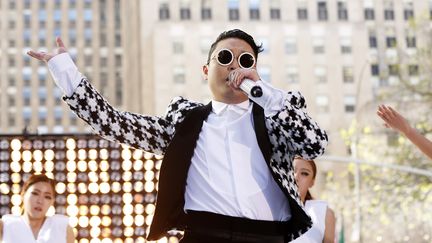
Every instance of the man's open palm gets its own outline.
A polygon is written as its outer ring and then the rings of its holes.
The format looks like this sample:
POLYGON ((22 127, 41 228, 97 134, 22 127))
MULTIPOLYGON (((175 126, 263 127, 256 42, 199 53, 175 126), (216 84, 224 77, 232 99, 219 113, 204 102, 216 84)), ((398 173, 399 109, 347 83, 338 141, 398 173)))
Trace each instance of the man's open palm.
POLYGON ((66 52, 66 49, 63 42, 60 37, 57 37, 56 39, 57 49, 52 53, 45 52, 41 51, 35 51, 31 50, 27 52, 28 55, 39 60, 47 62, 53 57, 56 55, 66 52))

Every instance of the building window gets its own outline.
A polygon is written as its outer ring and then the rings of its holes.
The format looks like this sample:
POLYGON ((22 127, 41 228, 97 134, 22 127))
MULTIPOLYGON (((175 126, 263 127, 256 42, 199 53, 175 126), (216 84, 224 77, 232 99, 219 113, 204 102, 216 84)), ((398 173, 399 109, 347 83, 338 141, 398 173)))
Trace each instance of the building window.
POLYGON ((377 64, 372 64, 371 67, 371 75, 374 76, 379 76, 379 65, 377 64))
POLYGON ((350 113, 351 113, 355 112, 356 100, 354 95, 345 95, 344 100, 344 108, 345 112, 350 113))
POLYGON ((409 20, 414 18, 414 13, 413 2, 411 1, 405 1, 404 4, 404 18, 405 20, 409 20))
POLYGON ((251 21, 252 20, 259 20, 260 18, 259 1, 260 0, 250 0, 249 4, 250 4, 249 12, 251 21))
POLYGON ((344 66, 342 69, 343 78, 343 82, 346 83, 352 83, 354 82, 353 69, 351 66, 344 66))
POLYGON ((25 0, 24 3, 24 9, 30 9, 31 7, 31 1, 29 0, 25 0))
POLYGON ((295 37, 287 37, 285 40, 285 53, 289 55, 292 55, 297 53, 297 41, 295 37))
POLYGON ((120 54, 116 54, 115 57, 115 66, 117 67, 121 67, 122 65, 122 56, 120 54))
POLYGON ((8 103, 9 107, 14 107, 16 104, 15 99, 15 95, 9 95, 8 98, 8 103))
POLYGON ((429 19, 432 20, 432 0, 429 0, 429 19))
POLYGON ((308 18, 308 14, 307 1, 303 0, 298 0, 297 3, 297 16, 298 20, 307 20, 308 18))
POLYGON ((9 3, 9 8, 10 10, 14 10, 16 7, 15 1, 14 0, 10 0, 9 3))
POLYGON ((337 5, 338 9, 338 19, 341 20, 348 20, 348 14, 347 5, 346 1, 338 1, 337 5))
POLYGON ((390 76, 398 76, 399 74, 399 68, 397 64, 392 64, 388 65, 388 71, 390 76))
POLYGON ((211 3, 210 0, 202 0, 201 4, 201 19, 204 20, 208 20, 212 19, 211 3))
POLYGON ((189 20, 191 19, 191 15, 190 4, 188 0, 182 0, 180 4, 180 19, 183 20, 189 20))
POLYGON ((173 75, 174 83, 183 84, 184 84, 186 80, 185 77, 185 71, 184 67, 178 66, 173 69, 173 75))
POLYGON ((10 67, 14 67, 16 62, 15 61, 14 56, 10 55, 9 54, 8 63, 9 68, 10 67))
POLYGON ((16 85, 16 81, 14 77, 13 76, 9 76, 8 79, 8 86, 13 87, 16 85))
POLYGON ((326 21, 328 18, 327 5, 325 1, 319 1, 318 4, 318 20, 322 21, 326 21))
POLYGON ((270 19, 275 20, 279 20, 281 19, 280 4, 280 0, 271 0, 270 3, 270 19))
POLYGON ((159 7, 159 19, 162 20, 168 20, 170 17, 169 7, 168 3, 161 3, 159 7))
MULTIPOLYGON (((123 88, 119 88, 115 90, 115 94, 116 104, 118 105, 122 105, 123 101, 123 88)), ((123 81, 122 76, 120 71, 116 71, 115 76, 115 81, 116 87, 123 87, 123 81)))
POLYGON ((327 71, 326 67, 322 66, 318 66, 314 68, 314 72, 317 84, 318 83, 326 83, 327 81, 327 71))
POLYGON ((271 78, 270 69, 268 66, 260 66, 258 69, 259 76, 261 77, 263 81, 270 82, 271 82, 271 78))
POLYGON ((10 19, 8 23, 9 30, 10 29, 15 29, 16 25, 15 20, 11 19, 10 19))
POLYGON ((239 12, 239 0, 229 0, 228 4, 229 12, 229 20, 234 21, 239 20, 240 17, 239 12))
POLYGON ((406 39, 406 44, 407 48, 416 48, 416 37, 414 36, 407 36, 406 39))
POLYGON ((396 47, 396 37, 392 36, 387 36, 386 39, 386 44, 387 48, 392 48, 396 47))
POLYGON ((286 69, 286 78, 288 83, 299 83, 299 81, 298 68, 295 66, 288 66, 286 69))
POLYGON ((329 111, 329 99, 327 95, 317 95, 315 100, 316 102, 317 107, 317 111, 321 113, 328 113, 329 111))
POLYGON ((8 126, 11 127, 16 127, 16 121, 15 117, 13 113, 9 113, 8 120, 8 126))
POLYGON ((325 53, 325 49, 324 40, 322 37, 315 37, 312 41, 313 48, 313 52, 316 54, 323 54, 325 53))
POLYGON ((419 74, 419 66, 417 65, 408 65, 408 72, 409 76, 418 76, 419 74))
POLYGON ((368 8, 364 10, 365 20, 373 20, 375 19, 374 10, 375 9, 373 9, 368 8))
POLYGON ((341 39, 341 53, 344 54, 348 54, 352 52, 352 47, 351 38, 345 37, 341 39))
POLYGON ((107 57, 102 56, 101 58, 100 56, 100 63, 101 67, 107 67, 108 65, 108 61, 107 57))
POLYGON ((208 54, 208 52, 209 52, 212 41, 212 39, 208 37, 203 37, 205 36, 201 37, 200 42, 200 49, 202 54, 208 54))
POLYGON ((174 41, 173 44, 173 53, 176 54, 183 54, 184 52, 184 47, 183 42, 182 42, 178 40, 176 41, 174 41))
POLYGON ((384 2, 384 19, 387 20, 394 20, 394 11, 393 0, 388 0, 384 2))
POLYGON ((377 41, 376 32, 373 30, 369 30, 369 47, 372 48, 377 48, 377 41))

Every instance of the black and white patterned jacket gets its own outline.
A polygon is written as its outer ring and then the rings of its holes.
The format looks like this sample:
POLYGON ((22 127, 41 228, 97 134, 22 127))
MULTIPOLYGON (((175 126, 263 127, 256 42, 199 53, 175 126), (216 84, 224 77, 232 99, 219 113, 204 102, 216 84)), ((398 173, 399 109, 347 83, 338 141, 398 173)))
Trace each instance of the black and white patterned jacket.
MULTIPOLYGON (((179 97, 172 100, 164 117, 142 115, 115 110, 84 78, 72 96, 63 98, 74 112, 85 121, 99 134, 107 139, 117 141, 152 153, 164 155, 159 178, 159 186, 155 213, 148 237, 149 241, 161 238, 168 231, 174 228, 181 229, 184 225, 184 193, 187 173, 193 153, 203 122, 211 111, 211 103, 205 105, 179 97)), ((303 96, 298 92, 288 92, 282 110, 270 116, 265 116, 262 108, 254 103, 253 114, 254 127, 258 143, 274 179, 288 198, 292 217, 287 226, 286 241, 292 240, 308 230, 312 224, 310 218, 305 212, 301 203, 295 182, 292 161, 295 154, 311 159, 323 154, 327 143, 327 135, 307 114, 305 110, 306 106, 303 96)))

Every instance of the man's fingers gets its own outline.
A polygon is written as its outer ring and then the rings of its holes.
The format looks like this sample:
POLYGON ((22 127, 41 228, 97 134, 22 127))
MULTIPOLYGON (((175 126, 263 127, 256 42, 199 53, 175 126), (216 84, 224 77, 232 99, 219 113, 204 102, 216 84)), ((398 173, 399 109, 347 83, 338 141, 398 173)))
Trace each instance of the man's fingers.
POLYGON ((30 56, 39 60, 44 60, 44 55, 46 55, 39 52, 32 51, 28 51, 27 54, 30 56))
POLYGON ((58 37, 56 38, 57 46, 57 47, 62 48, 64 48, 65 51, 66 47, 65 47, 63 42, 60 37, 58 37))

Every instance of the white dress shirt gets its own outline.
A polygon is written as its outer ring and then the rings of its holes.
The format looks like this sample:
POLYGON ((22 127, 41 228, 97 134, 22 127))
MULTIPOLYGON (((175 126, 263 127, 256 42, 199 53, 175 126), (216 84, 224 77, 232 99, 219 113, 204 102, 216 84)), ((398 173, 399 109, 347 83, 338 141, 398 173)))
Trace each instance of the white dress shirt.
MULTIPOLYGON (((184 210, 206 211, 231 216, 262 220, 283 221, 288 220, 291 216, 288 200, 274 180, 258 145, 252 118, 252 103, 248 100, 240 104, 230 105, 212 100, 212 111, 204 123, 195 148, 187 178, 184 210)), ((72 96, 83 77, 73 62, 68 53, 62 53, 52 58, 48 63, 49 70, 58 86, 62 89, 66 96, 72 96)), ((264 108, 265 115, 271 115, 282 108, 286 92, 274 88, 266 82, 257 81, 263 90, 263 96, 259 98, 250 97, 252 100, 264 108)))

